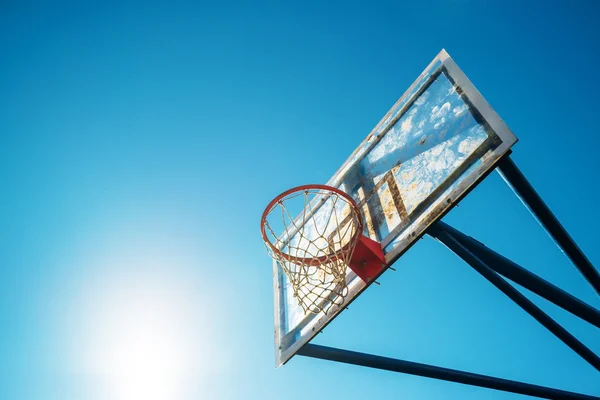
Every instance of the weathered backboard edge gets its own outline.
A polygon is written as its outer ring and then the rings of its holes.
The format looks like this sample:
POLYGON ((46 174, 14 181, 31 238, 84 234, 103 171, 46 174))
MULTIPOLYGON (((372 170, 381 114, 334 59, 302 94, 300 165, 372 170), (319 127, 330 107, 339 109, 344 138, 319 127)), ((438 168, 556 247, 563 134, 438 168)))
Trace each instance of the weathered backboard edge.
MULTIPOLYGON (((422 230, 413 236, 408 236, 401 245, 396 246, 393 250, 386 254, 386 261, 388 268, 417 241, 422 237, 427 228, 440 219, 448 212, 482 180, 493 170, 495 166, 517 141, 515 136, 451 58, 446 51, 442 50, 374 128, 357 149, 326 184, 332 186, 338 186, 349 166, 356 161, 356 153, 361 150, 369 149, 365 144, 382 126, 388 123, 392 112, 407 96, 411 95, 415 86, 430 70, 436 63, 440 63, 454 81, 462 90, 473 106, 481 115, 501 140, 501 144, 485 157, 477 168, 477 174, 471 174, 469 178, 462 181, 454 190, 446 194, 439 206, 431 213, 420 217, 422 230), (461 195, 452 197, 456 192, 461 195)), ((289 347, 281 340, 280 329, 280 322, 284 317, 280 308, 280 285, 277 264, 274 260, 273 265, 275 340, 276 368, 283 365, 293 357, 299 349, 323 329, 369 285, 359 279, 355 279, 348 285, 349 292, 343 305, 338 307, 334 306, 327 315, 320 314, 311 318, 318 318, 309 332, 292 343, 289 347)), ((386 266, 378 276, 385 272, 386 266)), ((389 236, 399 233, 391 232, 389 236)))

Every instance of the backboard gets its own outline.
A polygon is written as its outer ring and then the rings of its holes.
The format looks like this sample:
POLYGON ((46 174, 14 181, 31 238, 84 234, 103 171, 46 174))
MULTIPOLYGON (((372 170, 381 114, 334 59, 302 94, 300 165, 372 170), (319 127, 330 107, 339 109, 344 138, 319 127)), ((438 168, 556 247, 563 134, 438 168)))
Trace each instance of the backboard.
MULTIPOLYGON (((382 272, 391 265, 421 237, 429 226, 437 221, 479 182, 518 140, 443 49, 327 183, 351 195, 358 204, 364 221, 363 234, 381 243, 385 255, 386 265, 382 272)), ((327 313, 305 313, 294 296, 284 271, 278 263, 273 262, 275 325, 275 349, 277 366, 284 364, 355 299, 368 285, 348 268, 346 279, 349 291, 342 301, 334 303, 327 313)))

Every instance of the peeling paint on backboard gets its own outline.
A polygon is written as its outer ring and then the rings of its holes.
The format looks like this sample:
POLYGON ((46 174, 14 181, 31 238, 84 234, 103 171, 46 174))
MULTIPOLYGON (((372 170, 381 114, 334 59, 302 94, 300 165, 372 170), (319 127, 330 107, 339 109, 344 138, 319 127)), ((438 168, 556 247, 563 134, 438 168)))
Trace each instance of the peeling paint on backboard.
MULTIPOLYGON (((411 246, 421 235, 465 194, 506 154, 517 139, 446 53, 442 51, 377 125, 327 184, 338 187, 352 196, 358 203, 365 221, 364 234, 382 243, 389 266, 411 246)), ((349 294, 343 305, 334 307, 328 314, 306 315, 291 294, 285 275, 275 262, 274 269, 276 288, 275 319, 276 365, 282 365, 366 288, 365 284, 348 269, 349 294)))

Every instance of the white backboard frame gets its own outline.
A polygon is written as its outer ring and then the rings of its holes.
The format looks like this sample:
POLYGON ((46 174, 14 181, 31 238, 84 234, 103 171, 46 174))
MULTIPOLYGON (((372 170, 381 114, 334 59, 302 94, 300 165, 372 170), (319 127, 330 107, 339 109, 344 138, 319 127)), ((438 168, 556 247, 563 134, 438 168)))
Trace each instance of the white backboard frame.
MULTIPOLYGON (((387 266, 382 273, 390 266, 420 238, 431 225, 437 221, 459 202, 472 188, 488 174, 518 140, 498 115, 490 106, 451 58, 446 51, 442 50, 398 101, 329 181, 327 185, 342 188, 349 179, 348 175, 355 167, 382 139, 394 125, 410 108, 428 86, 442 71, 468 101, 470 112, 476 112, 482 118, 497 140, 492 148, 482 153, 475 153, 468 157, 476 157, 477 164, 472 161, 462 169, 448 177, 440 188, 438 197, 429 200, 422 214, 410 221, 410 229, 405 225, 399 225, 383 237, 373 238, 380 241, 385 250, 387 266)), ((338 306, 332 306, 327 315, 323 314, 308 314, 288 333, 285 328, 287 307, 284 291, 285 281, 281 268, 274 261, 273 269, 276 367, 286 363, 303 345, 307 343, 355 299, 368 285, 349 270, 347 278, 349 292, 342 304, 338 306)))

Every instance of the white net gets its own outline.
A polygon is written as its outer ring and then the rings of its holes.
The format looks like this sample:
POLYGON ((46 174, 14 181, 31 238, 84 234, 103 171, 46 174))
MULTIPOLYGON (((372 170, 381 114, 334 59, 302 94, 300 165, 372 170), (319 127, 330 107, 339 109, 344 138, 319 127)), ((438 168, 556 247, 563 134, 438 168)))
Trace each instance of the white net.
POLYGON ((356 207, 348 199, 332 190, 321 188, 304 188, 287 194, 277 201, 265 213, 263 233, 268 252, 282 267, 291 285, 294 296, 305 313, 327 313, 331 306, 343 304, 347 292, 346 271, 362 228, 361 217, 356 207))

